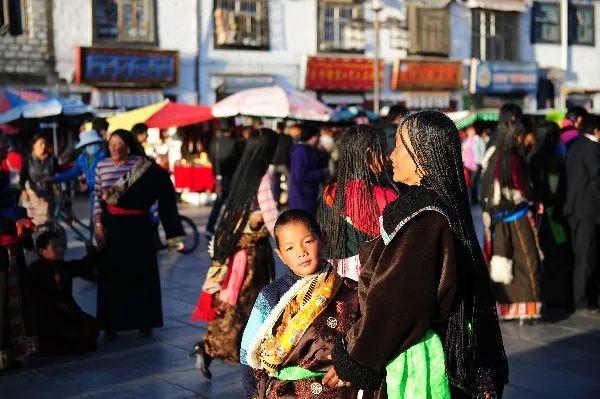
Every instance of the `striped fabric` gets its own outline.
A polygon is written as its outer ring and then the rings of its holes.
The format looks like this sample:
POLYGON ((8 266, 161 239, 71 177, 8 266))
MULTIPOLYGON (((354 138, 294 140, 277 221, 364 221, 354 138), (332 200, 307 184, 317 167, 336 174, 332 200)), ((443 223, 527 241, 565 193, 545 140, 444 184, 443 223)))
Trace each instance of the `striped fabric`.
POLYGON ((117 181, 120 178, 130 171, 134 165, 140 161, 142 157, 136 156, 131 156, 123 165, 115 165, 110 157, 106 158, 98 163, 96 170, 96 180, 94 192, 94 216, 100 215, 102 211, 101 208, 101 202, 104 192, 114 185, 117 181))
POLYGON ((274 226, 279 214, 277 207, 277 203, 273 197, 272 188, 272 176, 268 171, 262 178, 259 187, 257 197, 258 202, 262 215, 264 223, 271 236, 274 237, 274 226))

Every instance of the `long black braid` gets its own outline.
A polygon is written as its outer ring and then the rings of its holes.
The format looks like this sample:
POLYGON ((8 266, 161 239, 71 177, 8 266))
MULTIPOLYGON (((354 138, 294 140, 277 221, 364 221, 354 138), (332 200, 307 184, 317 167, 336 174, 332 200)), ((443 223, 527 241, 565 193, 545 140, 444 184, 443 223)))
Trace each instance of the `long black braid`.
POLYGON ((424 175, 424 184, 433 191, 441 202, 448 217, 457 248, 458 296, 455 307, 448 321, 448 330, 445 338, 446 368, 450 382, 456 386, 473 393, 481 392, 483 386, 490 382, 501 390, 508 377, 508 365, 503 346, 489 274, 475 233, 464 175, 459 134, 453 122, 445 115, 436 111, 423 111, 408 116, 403 122, 398 131, 407 128, 414 151, 411 155, 424 175))
POLYGON ((278 142, 278 136, 272 129, 262 128, 252 132, 251 136, 247 141, 243 154, 239 162, 232 179, 230 192, 225 205, 225 210, 216 232, 214 244, 214 254, 213 259, 220 262, 224 262, 233 253, 247 223, 251 211, 252 205, 256 198, 260 182, 266 172, 278 142))
POLYGON ((379 126, 369 125, 358 125, 348 128, 344 133, 340 142, 338 167, 337 174, 330 184, 336 184, 336 189, 332 208, 328 206, 322 197, 317 212, 317 219, 326 238, 323 255, 329 259, 343 259, 355 255, 348 246, 347 242, 353 242, 357 245, 373 237, 364 234, 359 230, 348 225, 346 218, 348 214, 346 207, 347 201, 352 201, 353 209, 359 209, 363 219, 373 223, 377 232, 378 220, 380 212, 374 192, 374 186, 387 187, 395 187, 388 170, 386 159, 386 141, 384 132, 379 126), (359 195, 348 200, 348 182, 359 180, 360 186, 354 185, 353 188, 362 188, 354 193, 359 195), (379 170, 373 168, 374 163, 378 165, 379 170))

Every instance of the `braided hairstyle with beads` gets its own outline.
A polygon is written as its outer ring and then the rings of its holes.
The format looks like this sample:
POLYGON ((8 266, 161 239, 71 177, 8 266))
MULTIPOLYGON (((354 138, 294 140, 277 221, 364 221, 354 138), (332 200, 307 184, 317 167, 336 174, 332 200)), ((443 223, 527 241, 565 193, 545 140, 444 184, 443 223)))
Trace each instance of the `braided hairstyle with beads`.
POLYGON ((408 116, 402 123, 398 131, 407 128, 414 152, 410 151, 401 135, 402 142, 424 176, 423 183, 436 194, 446 212, 455 241, 457 256, 458 297, 453 310, 448 320, 448 327, 444 345, 446 357, 446 368, 449 379, 453 385, 472 393, 478 394, 488 391, 489 385, 493 385, 495 390, 501 392, 508 379, 508 366, 497 316, 494 297, 487 267, 475 232, 463 170, 461 151, 461 142, 455 125, 445 114, 435 111, 423 111, 408 116))

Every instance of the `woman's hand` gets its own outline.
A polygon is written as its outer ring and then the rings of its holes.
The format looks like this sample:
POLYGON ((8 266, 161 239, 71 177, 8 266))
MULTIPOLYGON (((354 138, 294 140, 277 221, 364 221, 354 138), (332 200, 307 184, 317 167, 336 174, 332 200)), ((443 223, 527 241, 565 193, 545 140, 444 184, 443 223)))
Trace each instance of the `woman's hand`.
POLYGON ((253 211, 249 217, 249 221, 248 222, 251 228, 255 230, 257 230, 263 222, 262 214, 259 210, 254 212, 253 211))
POLYGON ((334 368, 332 366, 327 372, 323 378, 322 380, 322 384, 331 388, 340 388, 346 386, 351 386, 351 384, 347 382, 342 381, 337 374, 334 368))
POLYGON ((96 241, 98 249, 102 249, 104 246, 106 241, 104 228, 103 227, 100 221, 96 221, 94 224, 94 237, 96 241))
POLYGON ((25 202, 30 202, 31 200, 29 193, 28 194, 27 190, 23 190, 22 193, 22 200, 25 202))

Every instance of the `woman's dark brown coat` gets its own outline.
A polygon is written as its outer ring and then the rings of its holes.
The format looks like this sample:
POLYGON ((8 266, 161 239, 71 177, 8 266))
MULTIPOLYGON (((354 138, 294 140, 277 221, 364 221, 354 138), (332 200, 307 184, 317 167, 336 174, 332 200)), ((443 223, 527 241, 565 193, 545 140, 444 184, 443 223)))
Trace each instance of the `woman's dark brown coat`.
MULTIPOLYGON (((382 237, 367 242, 361 247, 360 254, 362 268, 359 284, 359 299, 361 316, 348 333, 346 351, 341 344, 334 349, 334 362, 336 370, 341 379, 375 389, 374 393, 363 396, 381 399, 387 398, 385 379, 385 369, 387 364, 401 353, 420 341, 428 329, 433 329, 444 340, 448 317, 452 309, 457 288, 457 273, 453 235, 446 217, 441 212, 426 210, 399 222, 404 224, 387 245, 382 237)), ((453 398, 463 397, 463 393, 453 392, 453 398)))

